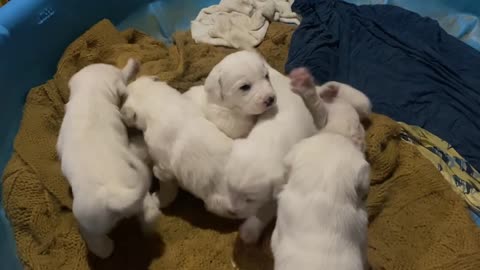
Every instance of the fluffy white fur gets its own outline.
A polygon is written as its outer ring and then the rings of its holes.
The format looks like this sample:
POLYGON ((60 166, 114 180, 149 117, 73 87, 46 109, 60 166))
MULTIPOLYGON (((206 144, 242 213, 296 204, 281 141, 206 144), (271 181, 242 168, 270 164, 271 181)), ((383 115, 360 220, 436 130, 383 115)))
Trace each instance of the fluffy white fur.
MULTIPOLYGON (((143 215, 139 216, 141 221, 143 225, 144 232, 150 232, 153 228, 153 226, 158 219, 161 213, 159 210, 160 206, 159 196, 164 194, 160 191, 159 194, 155 193, 151 194, 152 193, 146 193, 143 203, 143 215)), ((151 169, 153 165, 153 161, 152 161, 145 141, 142 132, 138 132, 138 130, 129 129, 129 146, 131 150, 137 157, 141 159, 148 168, 151 169)))
POLYGON ((269 66, 270 80, 277 96, 277 106, 261 115, 247 138, 235 140, 233 148, 225 169, 225 178, 228 188, 222 191, 227 193, 224 197, 228 199, 224 211, 230 211, 238 218, 248 218, 240 228, 240 238, 246 242, 255 242, 264 228, 275 215, 274 195, 277 189, 284 180, 284 174, 283 159, 292 146, 301 140, 314 134, 316 129, 313 123, 312 117, 299 97, 289 90, 289 79, 269 66))
POLYGON ((270 83, 269 76, 268 66, 263 58, 257 53, 253 51, 240 51, 227 56, 215 66, 209 74, 205 82, 205 86, 199 86, 193 87, 183 95, 188 97, 201 106, 206 118, 212 122, 223 132, 231 138, 239 138, 247 136, 257 120, 257 116, 263 113, 275 105, 276 97, 274 89, 270 83))
MULTIPOLYGON (((272 237, 271 244, 274 257, 276 270, 299 269, 323 269, 360 270, 367 266, 366 254, 368 217, 364 200, 368 193, 370 167, 363 154, 362 144, 357 144, 358 140, 364 141, 364 128, 358 129, 361 120, 352 105, 336 98, 337 90, 327 89, 333 97, 328 113, 328 123, 318 134, 300 142, 289 153, 285 159, 285 165, 287 169, 288 181, 278 196, 277 222, 272 237)), ((313 116, 324 113, 322 106, 312 106, 309 92, 317 95, 312 77, 305 68, 292 71, 292 90, 300 95, 313 116)))
MULTIPOLYGON (((154 204, 148 193, 151 180, 150 170, 129 144, 126 128, 122 122, 118 106, 120 102, 121 97, 125 92, 127 80, 134 76, 138 68, 138 64, 131 58, 125 67, 121 70, 113 66, 104 64, 95 64, 87 66, 75 74, 69 82, 70 98, 66 106, 66 113, 61 127, 57 144, 57 149, 61 162, 62 171, 70 183, 73 194, 73 213, 79 224, 81 233, 90 251, 102 258, 108 257, 114 249, 113 241, 106 236, 119 220, 125 217, 139 214, 144 215, 144 209, 154 204)), ((158 217, 159 211, 153 214, 158 217)), ((149 212, 150 219, 153 213, 149 212)))
POLYGON ((296 68, 290 74, 292 91, 301 96, 307 108, 311 112, 315 123, 318 129, 327 132, 334 132, 345 136, 350 139, 363 151, 365 147, 364 137, 365 133, 361 120, 368 117, 371 112, 371 103, 367 96, 361 92, 348 85, 335 82, 328 82, 321 86, 315 86, 314 79, 308 70, 304 68, 296 68))
POLYGON ((372 111, 372 107, 370 99, 363 93, 349 85, 333 81, 330 81, 320 86, 316 86, 316 90, 323 99, 328 102, 333 98, 331 95, 324 95, 324 93, 328 91, 328 92, 333 93, 330 91, 334 90, 335 95, 338 99, 351 105, 357 112, 361 120, 367 119, 372 111))
MULTIPOLYGON (((224 205, 224 212, 228 211, 238 218, 248 218, 240 227, 240 236, 243 241, 249 243, 257 241, 263 230, 274 216, 276 211, 274 197, 276 193, 285 182, 283 160, 292 147, 301 140, 310 136, 327 124, 326 115, 321 116, 314 120, 300 97, 290 91, 290 79, 269 67, 270 80, 277 95, 277 107, 261 115, 247 138, 235 140, 231 155, 226 165, 225 176, 227 188, 221 191, 228 193, 224 196, 228 203, 224 205)), ((330 92, 329 88, 335 88, 335 97, 350 102, 359 111, 369 112, 371 108, 370 102, 362 93, 355 89, 335 82, 331 82, 323 87, 317 87, 317 93, 330 92)), ((326 114, 327 108, 323 108, 326 114)))
POLYGON ((196 104, 183 96, 177 91, 155 77, 142 77, 128 85, 128 97, 121 110, 125 121, 129 125, 143 130, 145 140, 154 163, 153 173, 160 181, 160 191, 165 190, 164 195, 169 198, 160 197, 160 205, 165 206, 175 199, 176 193, 176 184, 204 201, 206 209, 219 215, 228 216, 217 209, 222 208, 223 198, 217 194, 221 187, 223 167, 232 147, 232 140, 223 133, 212 123, 204 118, 202 111, 196 104))
POLYGON ((368 217, 363 200, 369 189, 369 165, 365 159, 363 153, 344 135, 323 131, 318 134, 297 144, 286 158, 286 166, 288 170, 288 182, 280 193, 278 199, 278 208, 276 225, 272 237, 271 243, 275 264, 275 270, 299 269, 310 270, 323 269, 356 270, 364 269, 366 265, 367 233, 368 217))

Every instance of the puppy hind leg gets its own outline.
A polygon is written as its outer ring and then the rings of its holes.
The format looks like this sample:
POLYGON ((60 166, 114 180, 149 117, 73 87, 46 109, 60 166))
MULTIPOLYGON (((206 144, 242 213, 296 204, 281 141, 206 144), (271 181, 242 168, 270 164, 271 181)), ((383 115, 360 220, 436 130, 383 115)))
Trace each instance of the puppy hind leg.
POLYGON ((260 209, 256 215, 250 217, 240 226, 239 233, 240 239, 244 242, 248 244, 252 244, 258 242, 258 241, 264 230, 273 219, 275 217, 276 213, 277 206, 275 201, 269 202, 260 209))
POLYGON ((94 254, 98 257, 104 259, 109 257, 113 252, 114 248, 114 244, 112 240, 108 236, 104 234, 96 234, 91 232, 84 228, 80 224, 80 232, 87 245, 87 248, 94 254))
POLYGON ((78 223, 80 232, 87 245, 87 247, 92 253, 101 258, 106 258, 110 256, 114 249, 114 243, 107 235, 115 225, 119 218, 118 216, 107 210, 103 207, 101 202, 91 200, 86 194, 81 194, 74 199, 72 209, 73 214, 78 223))
POLYGON ((169 206, 175 199, 178 193, 178 185, 176 181, 175 176, 172 171, 168 170, 163 166, 158 164, 153 167, 153 173, 155 177, 159 180, 159 192, 157 193, 160 203, 160 208, 164 208, 169 206))

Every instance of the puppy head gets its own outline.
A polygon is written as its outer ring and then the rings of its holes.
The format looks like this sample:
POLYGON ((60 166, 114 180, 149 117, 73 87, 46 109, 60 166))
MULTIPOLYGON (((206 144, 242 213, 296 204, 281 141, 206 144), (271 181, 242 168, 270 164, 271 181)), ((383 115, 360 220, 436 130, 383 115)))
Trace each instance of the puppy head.
POLYGON ((121 115, 123 121, 126 126, 132 128, 136 128, 144 132, 146 127, 145 121, 141 116, 140 118, 139 112, 144 106, 142 99, 146 98, 142 90, 147 88, 151 86, 152 82, 159 82, 158 78, 154 76, 143 76, 130 83, 126 88, 125 93, 126 97, 125 101, 122 106, 120 111, 121 115))
POLYGON ((226 194, 227 193, 215 192, 209 195, 204 201, 205 208, 210 212, 215 214, 221 217, 232 219, 237 219, 234 212, 230 209, 232 209, 231 202, 226 194))
POLYGON ((205 89, 209 101, 236 111, 246 115, 259 115, 275 105, 276 100, 276 96, 269 79, 269 75, 268 66, 263 58, 258 54, 252 51, 240 51, 227 56, 218 64, 212 69, 205 82, 205 89))

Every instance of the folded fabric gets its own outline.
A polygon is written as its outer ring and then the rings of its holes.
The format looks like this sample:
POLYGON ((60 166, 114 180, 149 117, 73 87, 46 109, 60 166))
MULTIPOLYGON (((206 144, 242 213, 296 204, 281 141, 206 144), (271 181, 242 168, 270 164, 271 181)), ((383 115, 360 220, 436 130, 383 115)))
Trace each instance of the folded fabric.
POLYGON ((480 53, 447 33, 434 21, 398 7, 386 5, 358 6, 335 0, 296 0, 291 8, 302 17, 302 22, 295 32, 292 41, 286 70, 301 66, 305 66, 311 70, 318 83, 334 80, 349 84, 361 90, 371 98, 375 112, 381 113, 400 121, 422 127, 447 141, 467 160, 478 170, 480 166, 480 95, 480 53))
POLYGON ((221 46, 237 48, 245 48, 257 46, 264 38, 270 21, 300 24, 296 14, 291 11, 290 2, 287 0, 223 0, 217 5, 213 5, 207 8, 202 9, 195 20, 191 21, 191 30, 193 39, 198 42, 221 46))
POLYGON ((477 50, 480 50, 480 1, 472 0, 462 0, 458 1, 442 0, 363 0, 346 0, 344 1, 358 5, 363 5, 367 4, 371 5, 380 4, 395 5, 431 18, 435 19, 444 30, 477 50))
POLYGON ((452 186, 466 201, 475 214, 480 214, 480 182, 480 173, 474 168, 447 142, 441 139, 428 131, 417 126, 412 126, 405 123, 399 122, 403 130, 401 134, 402 139, 414 145, 440 172, 443 176, 452 186))

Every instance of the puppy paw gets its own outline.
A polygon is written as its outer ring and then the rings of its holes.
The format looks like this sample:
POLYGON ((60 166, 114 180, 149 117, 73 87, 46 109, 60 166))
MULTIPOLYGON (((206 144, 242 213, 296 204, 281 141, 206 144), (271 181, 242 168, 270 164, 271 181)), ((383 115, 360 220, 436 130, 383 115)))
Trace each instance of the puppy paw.
POLYGON ((162 214, 160 210, 160 204, 157 193, 152 194, 148 193, 144 198, 143 207, 143 213, 139 216, 142 226, 143 231, 146 233, 150 233, 155 230, 156 225, 162 214))
POLYGON ((146 223, 152 223, 161 216, 161 213, 159 209, 160 207, 160 202, 157 194, 156 192, 152 194, 148 193, 145 198, 144 200, 143 209, 144 215, 144 219, 146 223))
POLYGON ((326 102, 332 103, 331 102, 337 97, 338 93, 339 90, 337 86, 333 85, 327 85, 325 90, 324 90, 320 93, 320 97, 326 102))
POLYGON ((309 71, 305 68, 301 67, 302 68, 297 68, 292 70, 289 75, 289 76, 291 80, 291 90, 295 93, 299 95, 303 95, 310 94, 315 94, 315 83, 313 77, 309 71))
POLYGON ((94 254, 98 257, 104 259, 110 257, 113 252, 114 248, 114 244, 112 240, 106 236, 105 236, 100 237, 100 238, 88 241, 87 242, 88 247, 93 254, 94 254))
POLYGON ((247 244, 252 244, 257 243, 263 231, 264 227, 263 223, 255 217, 250 217, 240 226, 239 231, 239 236, 242 241, 247 244))

